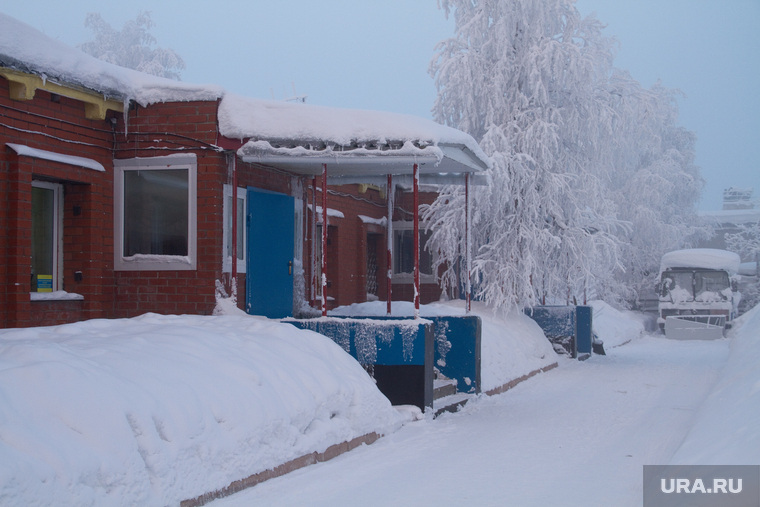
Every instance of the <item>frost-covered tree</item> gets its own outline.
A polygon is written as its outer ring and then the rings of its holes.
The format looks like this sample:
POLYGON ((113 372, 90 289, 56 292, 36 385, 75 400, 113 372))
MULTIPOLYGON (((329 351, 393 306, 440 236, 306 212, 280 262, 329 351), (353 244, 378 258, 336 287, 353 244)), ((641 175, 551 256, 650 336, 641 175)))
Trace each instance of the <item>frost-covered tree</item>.
POLYGON ((751 309, 760 304, 760 277, 758 276, 758 269, 760 269, 760 219, 753 223, 738 224, 735 232, 729 233, 725 235, 726 246, 728 250, 736 252, 745 260, 756 263, 755 268, 754 276, 745 276, 742 288, 742 302, 740 309, 744 308, 751 309))
POLYGON ((760 256, 760 219, 759 221, 740 224, 736 225, 736 231, 725 235, 726 246, 728 250, 735 252, 740 255, 742 259, 747 259, 751 261, 757 260, 757 257, 760 256))
MULTIPOLYGON (((570 0, 510 1, 473 1, 444 0, 442 4, 447 13, 454 12, 457 30, 455 37, 441 43, 431 68, 440 92, 433 111, 437 119, 471 133, 494 160, 490 186, 474 191, 474 274, 480 296, 498 305, 532 305, 545 294, 555 297, 570 291, 576 294, 597 272, 611 273, 618 263, 616 232, 623 225, 617 220, 615 207, 595 169, 600 158, 599 130, 611 129, 612 116, 605 103, 595 99, 612 62, 611 41, 601 36, 601 25, 593 18, 582 19, 570 0)), ((462 189, 451 187, 427 210, 434 223, 433 239, 443 263, 455 260, 459 253, 441 231, 462 228, 461 222, 448 221, 444 211, 448 204, 462 205, 462 189)))
POLYGON ((185 69, 185 62, 174 50, 154 47, 157 40, 151 35, 150 30, 154 25, 149 12, 142 12, 133 20, 127 21, 120 31, 116 30, 103 20, 99 13, 88 13, 84 24, 94 32, 95 40, 80 45, 81 50, 104 61, 157 76, 180 80, 180 70, 185 69))
MULTIPOLYGON (((674 224, 674 229, 645 234, 646 239, 671 233, 669 240, 680 241, 684 234, 681 217, 693 211, 700 179, 693 169, 693 135, 675 127, 672 93, 657 87, 649 91, 613 67, 613 40, 602 35, 602 25, 593 17, 581 18, 572 0, 440 0, 446 15, 455 14, 456 36, 440 43, 430 69, 440 92, 433 110, 437 120, 471 133, 494 162, 489 186, 473 190, 473 274, 479 296, 499 306, 534 305, 546 295, 555 299, 579 295, 587 286, 610 300, 629 296, 620 278, 629 256, 639 256, 638 234, 647 226, 644 210, 651 204, 648 224, 674 224), (641 207, 629 205, 632 193, 647 193, 641 207), (642 187, 659 176, 666 182, 662 187, 642 187)), ((430 244, 439 251, 438 261, 449 268, 442 281, 453 285, 461 253, 463 189, 448 186, 426 212, 434 231, 430 244)))
POLYGON ((630 301, 651 297, 662 253, 691 245, 686 238, 693 242, 705 237, 707 232, 697 224, 695 205, 699 198, 703 185, 699 170, 694 164, 696 138, 693 133, 677 125, 678 110, 676 101, 677 91, 668 89, 659 84, 645 90, 626 72, 614 70, 607 86, 610 109, 615 111, 616 120, 613 135, 609 138, 611 159, 606 161, 608 186, 618 205, 618 216, 631 225, 621 237, 623 272, 618 272, 613 285, 603 296, 630 301))

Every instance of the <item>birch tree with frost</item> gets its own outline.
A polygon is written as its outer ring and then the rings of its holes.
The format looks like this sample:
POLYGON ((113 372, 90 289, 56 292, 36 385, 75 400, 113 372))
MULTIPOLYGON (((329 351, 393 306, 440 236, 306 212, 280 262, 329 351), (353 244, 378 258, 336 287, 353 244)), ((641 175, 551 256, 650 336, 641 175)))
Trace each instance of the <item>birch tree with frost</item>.
MULTIPOLYGON (((545 296, 565 301, 580 294, 589 286, 608 296, 621 296, 619 276, 624 270, 620 252, 631 253, 636 224, 622 213, 626 205, 621 200, 631 175, 644 166, 666 170, 669 161, 688 155, 689 147, 679 146, 670 151, 680 132, 669 127, 672 104, 653 101, 654 116, 642 126, 635 124, 648 114, 635 104, 649 97, 634 80, 613 79, 613 40, 603 36, 601 23, 592 17, 581 18, 572 0, 440 0, 447 16, 454 12, 456 36, 439 44, 430 69, 439 91, 433 111, 437 120, 470 133, 493 160, 489 186, 472 189, 473 212, 473 278, 476 283, 476 295, 500 307, 530 306, 544 301, 545 296), (638 143, 657 136, 665 131, 665 141, 641 148, 638 143), (623 162, 626 169, 625 175, 616 173, 623 162)), ((447 187, 425 212, 433 231, 430 246, 438 251, 438 264, 449 267, 442 278, 445 285, 454 285, 462 253, 464 191, 461 187, 447 187)), ((690 192, 679 203, 694 197, 690 192)), ((676 161, 678 168, 690 164, 676 161)))
POLYGON ((149 32, 154 25, 149 12, 142 12, 133 20, 127 21, 120 31, 113 28, 105 21, 99 13, 88 13, 84 24, 94 32, 95 40, 79 45, 82 51, 104 61, 153 75, 178 80, 180 79, 180 71, 185 68, 184 60, 174 51, 170 49, 154 47, 156 40, 149 32))

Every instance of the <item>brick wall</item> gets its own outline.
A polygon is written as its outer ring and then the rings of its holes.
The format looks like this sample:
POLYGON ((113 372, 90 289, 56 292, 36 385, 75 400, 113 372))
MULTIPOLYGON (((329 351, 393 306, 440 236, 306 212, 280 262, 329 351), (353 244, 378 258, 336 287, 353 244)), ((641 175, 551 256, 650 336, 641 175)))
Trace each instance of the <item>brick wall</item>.
POLYGON ((122 118, 117 125, 115 148, 116 158, 123 159, 158 157, 176 153, 195 153, 197 161, 197 270, 162 270, 115 271, 114 280, 113 315, 117 317, 130 317, 149 312, 168 314, 211 314, 215 305, 215 281, 222 278, 223 186, 227 177, 227 164, 224 154, 215 149, 214 143, 217 137, 216 114, 218 104, 214 101, 181 103, 160 103, 146 107, 134 106, 129 109, 126 124, 122 118))
MULTIPOLYGON (((233 183, 226 156, 218 147, 217 102, 160 103, 146 107, 130 106, 125 119, 123 113, 110 111, 106 120, 85 119, 84 103, 38 89, 32 101, 10 100, 7 80, 0 78, 0 219, 0 230, 5 231, 0 242, 0 327, 56 324, 92 318, 132 317, 147 312, 170 314, 210 314, 215 306, 216 281, 229 283, 229 273, 223 273, 224 186, 233 183), (194 153, 197 161, 197 270, 114 270, 114 160, 157 157, 177 153, 194 153), (31 218, 31 187, 33 179, 56 182, 63 188, 63 231, 61 290, 82 295, 83 300, 35 301, 30 300, 31 218), (18 155, 7 143, 21 144, 59 154, 83 157, 101 163, 105 173, 58 161, 18 155)), ((361 221, 359 215, 382 219, 387 211, 385 189, 356 185, 329 187, 328 208, 342 211, 343 218, 329 217, 327 295, 333 307, 367 300, 368 234, 374 234, 377 262, 378 298, 386 299, 386 252, 385 227, 361 221)), ((308 207, 304 235, 304 284, 308 289, 311 276, 311 180, 266 167, 237 161, 236 179, 238 188, 252 187, 287 194, 306 201, 308 207)), ((411 210, 411 198, 399 192, 395 220, 410 219, 402 210, 411 210)), ((393 284, 393 299, 411 300, 412 284, 393 284)), ((239 307, 245 307, 245 274, 237 275, 239 307)), ((423 302, 439 299, 440 290, 422 285, 423 302)), ((321 207, 321 192, 316 193, 321 207)))
POLYGON ((3 232, 0 251, 0 327, 8 327, 53 324, 109 315, 112 272, 103 260, 112 258, 111 238, 102 231, 112 231, 110 206, 113 185, 110 178, 112 130, 108 121, 86 119, 82 102, 40 90, 31 101, 9 100, 8 82, 0 77, 0 182, 0 228, 3 232), (30 302, 31 279, 29 267, 31 258, 31 196, 33 179, 61 184, 63 204, 62 289, 84 295, 84 302, 30 302), (101 164, 107 169, 105 173, 65 163, 19 155, 6 144, 13 143, 60 154, 88 158, 101 164), (83 275, 79 282, 77 270, 83 275))

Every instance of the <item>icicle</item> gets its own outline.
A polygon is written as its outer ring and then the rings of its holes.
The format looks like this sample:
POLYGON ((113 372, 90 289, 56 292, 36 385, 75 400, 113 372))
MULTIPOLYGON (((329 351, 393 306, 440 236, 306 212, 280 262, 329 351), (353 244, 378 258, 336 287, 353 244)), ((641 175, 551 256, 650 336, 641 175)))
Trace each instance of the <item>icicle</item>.
POLYGON ((123 117, 124 119, 124 135, 126 139, 128 132, 129 116, 130 100, 129 98, 125 98, 124 101, 123 117))

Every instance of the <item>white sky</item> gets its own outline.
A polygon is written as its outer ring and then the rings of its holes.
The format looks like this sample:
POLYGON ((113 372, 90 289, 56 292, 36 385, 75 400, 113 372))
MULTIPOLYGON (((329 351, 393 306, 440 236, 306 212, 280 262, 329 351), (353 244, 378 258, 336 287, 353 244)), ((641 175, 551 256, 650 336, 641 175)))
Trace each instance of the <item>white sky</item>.
MULTIPOLYGON (((7 3, 0 10, 73 47, 93 37, 83 24, 87 12, 98 12, 116 29, 142 11, 151 11, 158 46, 175 49, 187 63, 181 77, 185 82, 217 84, 232 92, 251 97, 283 99, 295 93, 308 95, 307 103, 328 106, 401 112, 428 118, 437 92, 427 71, 436 43, 453 34, 453 20, 446 20, 435 0, 390 0, 367 2, 352 0, 280 0, 276 1, 214 0, 70 0, 64 3, 51 0, 29 0, 7 3)), ((659 78, 665 86, 682 90, 680 124, 697 133, 697 162, 707 183, 699 209, 719 210, 724 187, 754 187, 756 199, 760 195, 760 99, 756 91, 760 68, 760 0, 578 0, 577 5, 583 16, 594 12, 607 26, 606 34, 615 36, 620 44, 616 65, 627 70, 647 88, 659 78)))

